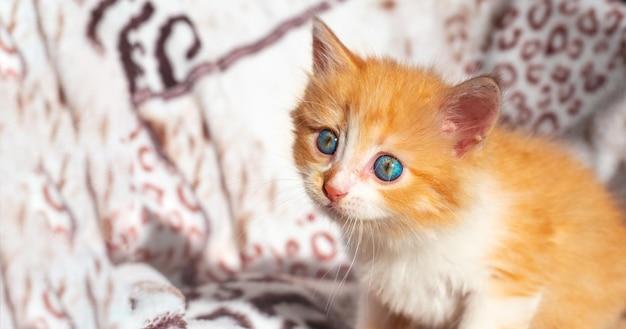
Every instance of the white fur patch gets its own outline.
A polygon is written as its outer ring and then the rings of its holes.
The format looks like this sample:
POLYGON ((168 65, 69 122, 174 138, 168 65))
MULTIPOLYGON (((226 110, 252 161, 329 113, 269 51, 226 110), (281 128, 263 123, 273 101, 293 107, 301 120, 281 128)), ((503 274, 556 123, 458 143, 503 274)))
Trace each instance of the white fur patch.
POLYGON ((538 293, 533 296, 527 297, 496 298, 483 295, 474 296, 466 315, 463 320, 461 328, 466 329, 490 329, 513 328, 529 328, 532 319, 538 308, 541 298, 541 293, 538 293))
POLYGON ((472 191, 476 198, 471 207, 459 213, 459 223, 447 229, 410 233, 398 240, 391 240, 380 243, 371 243, 361 247, 358 254, 363 284, 392 310, 426 325, 436 326, 446 321, 454 312, 459 302, 459 297, 465 294, 481 294, 485 287, 489 274, 488 265, 484 258, 489 251, 493 250, 500 232, 499 223, 506 204, 501 194, 497 195, 491 184, 484 179, 477 179, 472 191))

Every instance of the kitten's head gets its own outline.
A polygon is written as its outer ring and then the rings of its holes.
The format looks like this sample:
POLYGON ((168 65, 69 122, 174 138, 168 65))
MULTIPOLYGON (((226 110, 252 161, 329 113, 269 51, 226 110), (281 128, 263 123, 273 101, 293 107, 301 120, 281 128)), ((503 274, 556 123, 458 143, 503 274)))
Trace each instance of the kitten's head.
POLYGON ((463 203, 466 197, 460 188, 469 168, 480 157, 477 149, 493 126, 499 110, 500 92, 496 83, 488 77, 475 78, 454 86, 448 85, 431 70, 407 67, 386 59, 361 58, 350 52, 321 21, 315 20, 313 30, 313 73, 302 100, 292 114, 296 137, 293 150, 295 162, 304 179, 307 194, 336 220, 358 219, 364 222, 376 223, 377 227, 401 227, 396 224, 428 226, 445 224, 451 212, 463 203))

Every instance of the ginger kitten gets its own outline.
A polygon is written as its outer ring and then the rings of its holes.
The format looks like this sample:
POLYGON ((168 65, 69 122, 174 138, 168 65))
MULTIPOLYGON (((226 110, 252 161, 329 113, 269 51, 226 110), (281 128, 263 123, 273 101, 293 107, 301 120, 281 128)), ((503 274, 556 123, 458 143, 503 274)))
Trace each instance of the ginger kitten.
POLYGON ((389 59, 362 58, 350 52, 321 21, 315 20, 313 30, 313 73, 302 100, 292 114, 296 137, 293 149, 295 162, 304 179, 307 194, 341 226, 348 248, 354 254, 365 291, 356 328, 451 328, 476 329, 557 328, 561 329, 620 328, 618 322, 626 307, 626 232, 624 218, 605 189, 597 182, 592 174, 570 158, 558 145, 545 139, 506 130, 496 125, 501 99, 498 84, 490 77, 479 77, 451 86, 430 69, 403 66, 389 59))

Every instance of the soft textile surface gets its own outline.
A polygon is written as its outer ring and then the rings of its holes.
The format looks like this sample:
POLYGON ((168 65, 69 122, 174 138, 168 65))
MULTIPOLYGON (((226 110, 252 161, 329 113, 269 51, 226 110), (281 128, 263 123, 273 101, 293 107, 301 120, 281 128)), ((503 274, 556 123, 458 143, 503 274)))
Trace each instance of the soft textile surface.
POLYGON ((626 10, 623 2, 596 0, 534 0, 513 2, 502 0, 368 0, 288 1, 46 0, 34 1, 2 0, 0 10, 0 328, 349 328, 354 310, 355 279, 349 272, 351 259, 344 254, 337 229, 308 202, 290 159, 291 129, 289 115, 305 85, 310 64, 310 17, 320 15, 349 46, 361 53, 389 55, 408 63, 433 65, 452 81, 483 73, 496 75, 505 89, 504 124, 564 139, 567 146, 626 202, 626 10))

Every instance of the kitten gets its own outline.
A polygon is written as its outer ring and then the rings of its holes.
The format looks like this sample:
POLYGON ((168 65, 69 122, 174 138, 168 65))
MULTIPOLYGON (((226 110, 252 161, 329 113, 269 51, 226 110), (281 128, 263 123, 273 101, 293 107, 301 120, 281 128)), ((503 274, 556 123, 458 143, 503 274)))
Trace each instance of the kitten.
POLYGON ((348 248, 355 256, 365 292, 357 321, 357 328, 462 328, 466 329, 563 328, 617 328, 617 321, 626 309, 626 231, 623 217, 610 196, 589 171, 575 162, 554 142, 501 128, 496 125, 501 99, 498 83, 488 77, 478 77, 451 86, 430 69, 403 66, 389 59, 361 58, 349 51, 321 21, 315 20, 313 30, 313 72, 302 100, 292 114, 295 132, 293 155, 309 196, 341 226, 348 248))

